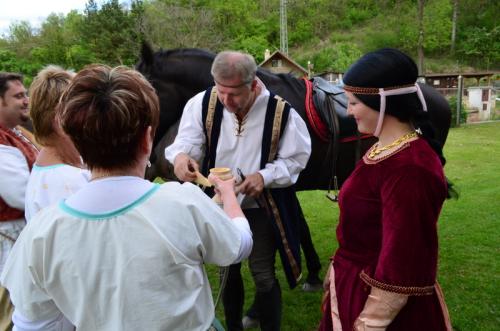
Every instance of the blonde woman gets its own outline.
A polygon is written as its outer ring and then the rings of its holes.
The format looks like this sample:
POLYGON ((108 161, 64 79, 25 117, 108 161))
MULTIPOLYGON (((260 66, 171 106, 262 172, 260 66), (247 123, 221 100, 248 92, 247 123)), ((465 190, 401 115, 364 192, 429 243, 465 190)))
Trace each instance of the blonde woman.
POLYGON ((56 109, 63 91, 69 84, 74 74, 59 67, 51 65, 41 70, 35 78, 30 88, 30 115, 32 119, 35 137, 42 147, 34 164, 27 186, 25 204, 25 217, 28 223, 39 210, 73 194, 90 179, 90 172, 84 168, 80 155, 69 138, 62 130, 56 115, 56 109))

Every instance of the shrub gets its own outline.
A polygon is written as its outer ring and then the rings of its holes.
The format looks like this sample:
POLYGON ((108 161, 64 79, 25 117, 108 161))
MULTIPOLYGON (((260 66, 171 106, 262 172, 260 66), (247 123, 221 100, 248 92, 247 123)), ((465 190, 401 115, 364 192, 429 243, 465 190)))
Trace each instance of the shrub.
MULTIPOLYGON (((448 101, 451 111, 451 127, 456 127, 457 125, 456 126, 457 118, 456 120, 457 112, 457 101, 458 101, 456 96, 451 96, 448 101)), ((466 111, 465 110, 465 105, 462 100, 462 102, 460 112, 460 118, 459 123, 461 124, 466 123, 467 115, 466 111)))

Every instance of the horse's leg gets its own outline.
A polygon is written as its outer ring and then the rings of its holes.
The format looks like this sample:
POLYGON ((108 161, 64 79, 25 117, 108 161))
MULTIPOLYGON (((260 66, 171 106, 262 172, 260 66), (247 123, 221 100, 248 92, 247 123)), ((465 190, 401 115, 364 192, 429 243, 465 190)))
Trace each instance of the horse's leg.
POLYGON ((303 286, 303 291, 315 291, 322 290, 322 282, 319 276, 319 272, 321 267, 320 259, 316 251, 312 240, 310 231, 306 220, 303 214, 302 209, 299 202, 300 216, 299 224, 300 238, 300 244, 305 258, 308 275, 307 276, 306 281, 303 286))

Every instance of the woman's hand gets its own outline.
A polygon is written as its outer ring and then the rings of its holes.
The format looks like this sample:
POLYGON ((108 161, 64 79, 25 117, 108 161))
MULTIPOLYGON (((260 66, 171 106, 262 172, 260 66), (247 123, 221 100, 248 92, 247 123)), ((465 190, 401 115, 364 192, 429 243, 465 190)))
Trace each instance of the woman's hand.
POLYGON ((214 188, 216 193, 221 197, 222 201, 224 201, 224 197, 233 196, 235 196, 235 178, 233 177, 227 180, 223 180, 216 176, 217 175, 209 174, 208 180, 212 183, 214 184, 214 188))
POLYGON ((214 184, 215 192, 221 199, 225 213, 231 218, 240 217, 245 217, 236 198, 235 189, 235 178, 233 177, 227 180, 223 180, 216 176, 217 175, 210 174, 208 178, 210 182, 214 184))

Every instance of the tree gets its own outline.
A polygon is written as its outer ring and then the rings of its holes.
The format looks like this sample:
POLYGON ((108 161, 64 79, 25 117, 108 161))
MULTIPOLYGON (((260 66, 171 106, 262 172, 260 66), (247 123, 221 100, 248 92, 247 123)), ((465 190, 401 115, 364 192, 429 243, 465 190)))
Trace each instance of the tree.
POLYGON ((458 9, 458 0, 453 0, 453 7, 452 26, 451 41, 451 45, 450 49, 451 53, 454 53, 455 51, 456 37, 457 23, 458 9))
POLYGON ((194 47, 210 49, 214 49, 223 42, 223 35, 217 31, 214 25, 214 14, 213 10, 192 4, 182 6, 171 1, 163 2, 157 1, 145 6, 144 25, 145 35, 148 36, 148 40, 154 44, 169 48, 194 47))
POLYGON ((84 19, 79 31, 83 41, 94 54, 97 61, 111 65, 117 65, 122 64, 131 65, 136 61, 141 40, 141 32, 139 29, 139 23, 142 17, 143 11, 142 1, 132 1, 132 7, 133 12, 125 8, 116 0, 110 0, 104 3, 100 9, 94 0, 89 0, 84 11, 84 19))
POLYGON ((499 35, 500 31, 500 27, 498 23, 498 14, 500 11, 500 2, 493 0, 461 0, 458 5, 458 10, 460 14, 457 20, 456 56, 460 61, 469 63, 481 68, 498 68, 500 65, 500 40, 499 35))
POLYGON ((10 48, 15 51, 18 56, 27 58, 30 54, 31 50, 36 44, 36 37, 34 29, 28 21, 19 21, 21 22, 11 24, 9 28, 9 36, 8 40, 10 45, 10 48))
POLYGON ((418 0, 418 47, 417 45, 418 53, 418 75, 423 77, 424 67, 424 13, 425 0, 418 0))
POLYGON ((68 47, 68 45, 64 37, 64 23, 65 19, 63 15, 50 14, 42 24, 38 37, 37 47, 34 48, 31 53, 32 57, 37 61, 41 63, 50 63, 65 66, 66 64, 66 54, 68 47))

